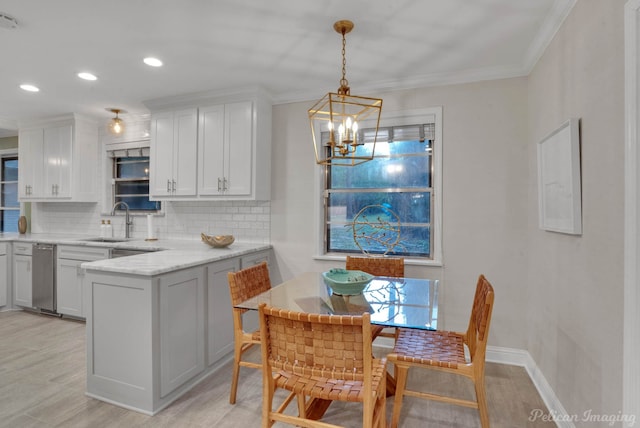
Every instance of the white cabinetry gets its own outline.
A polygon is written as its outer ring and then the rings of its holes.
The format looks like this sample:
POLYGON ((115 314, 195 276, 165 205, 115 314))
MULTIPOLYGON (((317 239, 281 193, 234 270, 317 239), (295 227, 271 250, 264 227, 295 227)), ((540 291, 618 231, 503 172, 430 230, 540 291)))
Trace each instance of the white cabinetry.
POLYGON ((97 202, 96 190, 98 149, 97 124, 76 115, 50 120, 20 125, 19 138, 19 154, 21 165, 19 172, 19 198, 23 201, 56 201, 61 200, 81 202, 97 202))
POLYGON ((160 341, 160 396, 164 397, 204 370, 204 322, 205 318, 204 297, 205 290, 204 275, 204 269, 198 268, 162 275, 158 280, 159 289, 160 341))
POLYGON ((8 266, 7 243, 0 243, 0 308, 7 306, 8 302, 8 291, 9 275, 8 266))
POLYGON ((32 307, 32 244, 28 243, 14 243, 13 248, 13 292, 14 304, 25 307, 32 307))
POLYGON ((234 258, 210 264, 207 267, 207 285, 208 289, 207 300, 208 309, 207 332, 208 343, 207 356, 207 365, 214 364, 226 355, 233 351, 234 341, 233 319, 227 273, 238 271, 240 267, 240 259, 234 258))
POLYGON ((152 112, 151 119, 151 173, 150 186, 153 199, 194 200, 270 200, 271 150, 271 104, 263 93, 253 92, 223 97, 202 95, 192 99, 181 97, 171 100, 150 101, 146 103, 152 112), (175 178, 183 172, 189 178, 175 178), (176 141, 180 141, 180 148, 176 148, 176 141))
POLYGON ((179 199, 196 196, 197 132, 197 108, 188 108, 183 110, 163 112, 152 115, 151 122, 151 144, 150 159, 151 165, 150 188, 151 197, 155 199, 179 199))
POLYGON ((82 318, 86 317, 83 303, 83 286, 84 270, 79 266, 84 262, 105 259, 109 258, 109 249, 100 247, 72 246, 60 245, 57 249, 57 264, 56 274, 57 278, 56 285, 57 312, 61 314, 82 318))
POLYGON ((251 196, 253 174, 252 167, 254 162, 253 131, 253 103, 249 101, 212 106, 200 109, 199 118, 199 154, 198 159, 199 181, 199 195, 210 196, 222 195, 227 196, 251 196))

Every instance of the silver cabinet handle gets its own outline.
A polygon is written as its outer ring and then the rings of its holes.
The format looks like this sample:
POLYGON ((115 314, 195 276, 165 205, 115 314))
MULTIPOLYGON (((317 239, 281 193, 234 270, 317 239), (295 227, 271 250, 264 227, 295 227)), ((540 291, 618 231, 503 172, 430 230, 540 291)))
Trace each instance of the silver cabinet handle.
POLYGON ((221 190, 221 180, 219 176, 218 178, 218 192, 222 191, 221 190))
POLYGON ((225 177, 223 180, 223 190, 226 191, 228 190, 228 181, 225 177))
POLYGON ((168 178, 167 183, 167 193, 171 193, 171 182, 168 178))
POLYGON ((172 182, 172 192, 175 193, 176 191, 176 182, 174 179, 172 182))

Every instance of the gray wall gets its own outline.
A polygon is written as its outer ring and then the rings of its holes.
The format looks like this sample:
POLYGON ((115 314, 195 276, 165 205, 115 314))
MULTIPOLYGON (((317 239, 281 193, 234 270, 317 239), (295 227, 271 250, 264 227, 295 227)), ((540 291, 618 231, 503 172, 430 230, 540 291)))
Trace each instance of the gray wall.
MULTIPOLYGON (((375 94, 383 97, 385 112, 443 105, 443 267, 407 266, 407 275, 442 278, 444 328, 463 329, 468 320, 475 278, 483 272, 496 287, 496 302, 489 345, 528 350, 569 414, 614 414, 621 410, 622 395, 623 195, 624 108, 623 77, 623 1, 580 0, 529 77, 375 94), (536 143, 570 117, 582 118, 582 152, 583 236, 570 236, 538 230, 537 169, 536 143)), ((271 240, 276 250, 277 261, 284 280, 303 271, 325 270, 342 262, 314 260, 315 217, 313 194, 315 165, 306 112, 312 101, 274 106, 273 125, 272 219, 271 240)))
MULTIPOLYGON (((527 78, 517 78, 463 85, 437 87, 382 94, 385 113, 443 105, 443 259, 444 267, 407 266, 407 276, 442 278, 442 312, 445 328, 466 329, 477 276, 483 272, 492 282, 496 290, 496 306, 490 342, 495 345, 525 349, 526 339, 522 332, 525 328, 521 302, 526 289, 522 276, 526 270, 527 190, 527 78)), ((306 112, 313 102, 275 106, 273 130, 272 215, 271 241, 275 247, 279 267, 284 279, 304 271, 322 270, 343 265, 343 261, 314 261, 314 174, 319 172, 315 163, 306 112)))
POLYGON ((568 413, 582 416, 583 412, 592 409, 593 413, 614 414, 620 410, 622 397, 623 269, 624 159, 624 0, 580 0, 529 77, 529 181, 528 211, 533 213, 537 210, 536 163, 536 143, 569 117, 581 117, 581 147, 583 230, 582 236, 570 236, 538 230, 536 216, 530 216, 528 235, 529 245, 529 271, 521 276, 527 280, 527 292, 524 297, 529 313, 527 348, 541 369, 568 413))

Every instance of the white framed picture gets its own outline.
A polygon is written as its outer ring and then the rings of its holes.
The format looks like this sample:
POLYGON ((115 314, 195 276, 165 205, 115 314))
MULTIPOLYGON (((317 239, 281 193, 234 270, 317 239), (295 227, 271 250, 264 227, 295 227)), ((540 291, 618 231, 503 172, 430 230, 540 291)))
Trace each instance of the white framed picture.
POLYGON ((555 232, 578 235, 582 234, 581 203, 580 135, 580 121, 577 117, 568 120, 538 143, 537 151, 538 157, 538 189, 539 211, 539 227, 544 230, 555 232))

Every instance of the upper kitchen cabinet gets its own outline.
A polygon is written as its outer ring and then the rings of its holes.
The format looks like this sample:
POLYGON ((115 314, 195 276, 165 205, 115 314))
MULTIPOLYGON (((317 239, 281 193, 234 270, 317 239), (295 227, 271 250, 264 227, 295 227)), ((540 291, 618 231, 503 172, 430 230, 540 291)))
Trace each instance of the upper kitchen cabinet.
POLYGON ((97 177, 96 173, 98 162, 98 126, 93 122, 75 115, 53 119, 21 124, 19 134, 19 157, 21 165, 19 172, 19 200, 24 201, 52 201, 97 202, 96 181, 97 177))
POLYGON ((151 115, 150 180, 150 198, 155 199, 184 199, 184 197, 195 197, 197 193, 196 188, 196 181, 198 114, 197 108, 190 108, 174 111, 167 111, 151 115))
POLYGON ((193 200, 268 200, 270 196, 271 122, 271 103, 263 93, 258 91, 224 96, 205 94, 145 102, 151 111, 151 192, 154 199, 193 200), (179 193, 181 186, 178 179, 174 184, 175 170, 184 165, 190 181, 189 192, 179 193), (175 147, 180 134, 193 143, 185 153, 175 147), (179 132, 176 128, 178 122, 177 117, 183 114, 186 119, 179 124, 186 129, 179 132))

